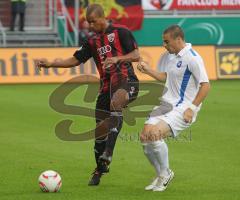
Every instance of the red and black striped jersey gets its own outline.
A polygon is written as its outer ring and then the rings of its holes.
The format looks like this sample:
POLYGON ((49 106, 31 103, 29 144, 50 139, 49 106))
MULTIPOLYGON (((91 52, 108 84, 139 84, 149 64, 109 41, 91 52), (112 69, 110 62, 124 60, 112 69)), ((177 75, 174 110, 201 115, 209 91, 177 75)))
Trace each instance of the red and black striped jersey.
POLYGON ((88 38, 88 40, 75 52, 73 56, 77 58, 81 63, 85 63, 89 58, 93 57, 100 75, 101 87, 101 92, 108 92, 112 86, 116 85, 122 80, 127 78, 129 80, 138 81, 136 76, 131 62, 121 62, 114 64, 107 68, 104 68, 103 65, 104 60, 108 57, 113 57, 118 56, 125 55, 129 53, 138 48, 135 40, 131 32, 125 27, 121 25, 110 24, 104 33, 97 33, 88 38))

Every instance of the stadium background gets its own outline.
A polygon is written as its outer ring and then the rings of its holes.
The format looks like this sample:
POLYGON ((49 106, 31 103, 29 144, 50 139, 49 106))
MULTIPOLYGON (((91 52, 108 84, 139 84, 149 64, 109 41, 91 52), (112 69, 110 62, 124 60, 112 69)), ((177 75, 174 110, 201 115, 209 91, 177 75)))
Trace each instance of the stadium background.
MULTIPOLYGON (((74 123, 70 130, 76 133, 93 128, 94 119, 81 116, 66 115, 55 111, 49 107, 49 97, 60 84, 81 74, 80 80, 84 81, 89 80, 89 75, 98 77, 94 63, 90 61, 73 69, 66 70, 45 70, 38 72, 33 64, 39 58, 45 58, 50 60, 61 59, 71 56, 77 47, 79 42, 78 36, 82 26, 82 18, 75 17, 82 13, 88 1, 32 0, 27 1, 25 32, 9 32, 10 14, 10 0, 0 0, 0 120, 0 157, 1 161, 0 172, 0 199, 148 199, 240 199, 239 169, 240 163, 238 158, 239 154, 240 130, 239 126, 240 112, 239 104, 240 50, 240 1, 225 0, 211 1, 181 1, 170 0, 165 2, 154 0, 127 0, 95 1, 105 6, 111 20, 125 24, 131 29, 140 47, 141 55, 157 70, 160 56, 163 51, 161 36, 162 31, 171 24, 180 24, 186 32, 186 41, 191 42, 204 59, 206 67, 212 86, 211 92, 205 102, 197 123, 191 129, 184 132, 180 138, 167 140, 171 154, 170 162, 177 176, 166 192, 159 194, 145 192, 143 188, 154 174, 143 155, 138 138, 138 134, 144 122, 144 118, 138 118, 135 126, 129 126, 125 123, 118 143, 111 173, 104 178, 101 186, 97 188, 89 188, 87 184, 90 173, 94 166, 94 162, 92 149, 93 141, 79 142, 63 141, 56 137, 54 129, 56 124, 63 119, 72 119, 74 123), (38 175, 43 171, 49 169, 54 169, 62 175, 63 185, 61 192, 57 194, 42 194, 39 190, 37 182, 38 175)), ((66 103, 72 105, 78 105, 94 108, 94 102, 84 102, 84 96, 87 86, 81 86, 68 96, 66 103)), ((143 81, 150 81, 150 78, 137 72, 139 78, 143 81)), ((146 111, 152 109, 143 105, 146 111)))

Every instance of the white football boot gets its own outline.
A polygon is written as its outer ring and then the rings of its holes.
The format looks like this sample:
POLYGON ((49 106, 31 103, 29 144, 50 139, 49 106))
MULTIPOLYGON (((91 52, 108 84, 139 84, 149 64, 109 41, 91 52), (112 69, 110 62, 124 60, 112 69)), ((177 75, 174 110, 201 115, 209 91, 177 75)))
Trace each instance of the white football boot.
POLYGON ((169 169, 168 172, 169 174, 166 176, 160 176, 159 175, 158 180, 155 186, 152 190, 158 192, 156 191, 160 192, 164 191, 167 187, 172 179, 173 179, 174 175, 174 172, 173 171, 169 169))
POLYGON ((153 182, 149 185, 145 187, 145 190, 152 190, 156 185, 158 181, 159 177, 155 177, 157 178, 154 178, 153 182))

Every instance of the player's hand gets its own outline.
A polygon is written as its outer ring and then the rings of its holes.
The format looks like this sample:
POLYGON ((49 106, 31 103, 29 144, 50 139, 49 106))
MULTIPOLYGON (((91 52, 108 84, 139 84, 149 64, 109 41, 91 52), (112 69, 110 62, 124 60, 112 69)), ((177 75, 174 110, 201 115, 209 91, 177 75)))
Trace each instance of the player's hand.
POLYGON ((36 67, 37 67, 40 72, 41 70, 41 68, 50 68, 50 63, 45 60, 37 60, 36 63, 36 67))
POLYGON ((148 63, 144 61, 140 61, 137 66, 137 69, 141 72, 143 73, 147 73, 150 69, 150 67, 148 63))
POLYGON ((116 64, 118 61, 118 57, 108 57, 104 60, 103 65, 103 67, 106 68, 108 68, 112 66, 112 64, 116 64))
POLYGON ((184 112, 183 117, 185 122, 187 123, 191 123, 194 115, 194 111, 189 108, 187 108, 184 112))

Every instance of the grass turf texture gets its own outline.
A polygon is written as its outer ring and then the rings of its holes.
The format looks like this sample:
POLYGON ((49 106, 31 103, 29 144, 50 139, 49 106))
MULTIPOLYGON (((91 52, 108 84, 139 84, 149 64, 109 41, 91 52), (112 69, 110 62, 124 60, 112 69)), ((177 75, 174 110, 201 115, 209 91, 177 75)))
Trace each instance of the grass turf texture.
MULTIPOLYGON (((94 120, 75 116, 59 114, 50 108, 48 104, 49 95, 59 85, 0 85, 0 103, 1 107, 0 114, 0 162, 0 199, 17 199, 21 200, 38 199, 96 199, 100 200, 117 199, 170 199, 199 200, 216 199, 220 200, 231 199, 240 199, 240 161, 239 157, 240 137, 239 119, 240 119, 239 93, 240 89, 239 81, 217 81, 212 83, 211 91, 199 115, 198 120, 191 128, 192 133, 188 130, 177 140, 168 140, 170 156, 170 164, 175 173, 175 177, 173 181, 165 192, 147 192, 143 189, 151 180, 154 175, 154 171, 143 154, 140 143, 136 139, 128 140, 129 135, 136 137, 136 133, 141 130, 144 119, 138 119, 137 124, 132 127, 124 126, 121 133, 126 135, 119 139, 115 150, 114 159, 109 173, 102 178, 101 186, 91 187, 87 186, 90 175, 95 166, 93 150, 93 141, 83 142, 69 142, 59 140, 54 133, 55 126, 61 119, 74 119, 72 131, 86 130, 94 127, 94 120), (41 172, 50 169, 58 171, 62 177, 63 185, 60 192, 55 194, 42 193, 38 186, 38 177, 41 172)), ((65 101, 75 105, 79 104, 84 105, 81 101, 84 90, 79 88, 65 101)))

